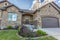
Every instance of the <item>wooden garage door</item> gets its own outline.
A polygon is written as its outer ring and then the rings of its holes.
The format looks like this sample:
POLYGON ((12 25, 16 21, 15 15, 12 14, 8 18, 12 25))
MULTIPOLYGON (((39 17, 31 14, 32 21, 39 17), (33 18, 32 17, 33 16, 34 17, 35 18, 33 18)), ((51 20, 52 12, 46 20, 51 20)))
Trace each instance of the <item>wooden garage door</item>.
POLYGON ((57 28, 58 26, 58 19, 56 18, 55 18, 46 17, 42 18, 42 27, 45 28, 57 28))

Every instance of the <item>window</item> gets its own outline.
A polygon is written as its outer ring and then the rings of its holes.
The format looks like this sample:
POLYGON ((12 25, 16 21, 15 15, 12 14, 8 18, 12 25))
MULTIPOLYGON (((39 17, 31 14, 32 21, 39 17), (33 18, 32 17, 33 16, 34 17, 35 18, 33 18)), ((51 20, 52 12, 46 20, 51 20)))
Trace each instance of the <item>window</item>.
POLYGON ((8 3, 6 2, 5 1, 4 6, 8 6, 8 3))
POLYGON ((7 3, 4 4, 7 5, 7 3))
POLYGON ((8 20, 11 21, 16 21, 17 19, 17 14, 13 12, 9 12, 8 15, 8 20))

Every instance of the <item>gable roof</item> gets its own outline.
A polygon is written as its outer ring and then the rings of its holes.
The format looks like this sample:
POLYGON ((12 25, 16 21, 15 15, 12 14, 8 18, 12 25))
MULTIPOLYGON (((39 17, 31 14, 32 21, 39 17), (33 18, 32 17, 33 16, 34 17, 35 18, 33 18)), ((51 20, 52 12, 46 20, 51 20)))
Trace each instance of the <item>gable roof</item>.
POLYGON ((35 13, 41 9, 42 8, 48 5, 49 4, 53 7, 59 12, 60 12, 60 8, 56 3, 52 2, 50 3, 49 3, 45 5, 42 6, 35 11, 35 13))
POLYGON ((36 11, 31 10, 21 9, 16 6, 8 1, 0 1, 0 3, 8 2, 10 5, 11 3, 11 5, 0 8, 0 10, 4 11, 8 8, 13 6, 17 8, 19 11, 19 12, 28 13, 34 13, 36 11))
POLYGON ((10 5, 0 8, 1 9, 3 10, 8 8, 12 6, 13 6, 20 10, 18 7, 8 1, 0 1, 0 3, 8 2, 10 5))
POLYGON ((52 2, 53 3, 49 3, 59 12, 60 12, 60 8, 56 3, 52 2))
POLYGON ((19 11, 19 12, 28 13, 35 13, 42 8, 49 4, 55 8, 58 12, 60 12, 60 8, 56 3, 52 2, 42 6, 36 10, 31 10, 21 9, 16 6, 8 1, 0 1, 0 3, 8 2, 10 5, 11 3, 11 5, 4 7, 0 8, 0 10, 3 10, 4 11, 8 8, 12 6, 16 7, 19 11))
POLYGON ((54 4, 60 9, 60 8, 55 2, 51 2, 54 4))

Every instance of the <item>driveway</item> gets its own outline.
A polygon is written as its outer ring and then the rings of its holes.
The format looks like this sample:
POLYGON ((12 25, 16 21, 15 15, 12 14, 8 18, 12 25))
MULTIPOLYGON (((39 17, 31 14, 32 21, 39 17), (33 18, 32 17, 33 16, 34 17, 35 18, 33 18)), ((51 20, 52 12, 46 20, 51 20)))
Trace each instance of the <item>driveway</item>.
POLYGON ((44 28, 41 30, 44 30, 47 34, 51 35, 57 39, 60 40, 60 28, 44 28))

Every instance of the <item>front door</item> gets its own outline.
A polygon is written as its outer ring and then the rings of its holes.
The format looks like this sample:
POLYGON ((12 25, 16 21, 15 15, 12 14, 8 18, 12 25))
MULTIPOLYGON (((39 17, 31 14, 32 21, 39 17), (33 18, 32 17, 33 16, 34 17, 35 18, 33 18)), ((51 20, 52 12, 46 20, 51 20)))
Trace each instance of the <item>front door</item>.
POLYGON ((22 22, 23 20, 23 24, 31 24, 33 19, 33 17, 29 15, 24 15, 23 18, 22 22))
POLYGON ((29 17, 27 17, 23 20, 25 20, 25 24, 29 24, 29 17))

